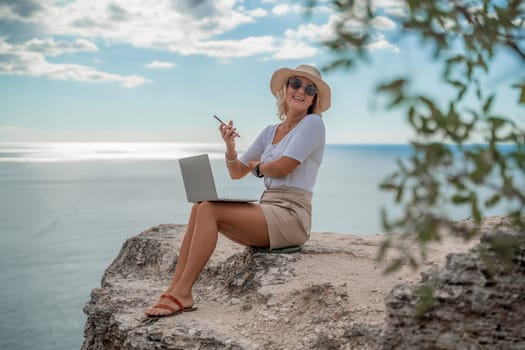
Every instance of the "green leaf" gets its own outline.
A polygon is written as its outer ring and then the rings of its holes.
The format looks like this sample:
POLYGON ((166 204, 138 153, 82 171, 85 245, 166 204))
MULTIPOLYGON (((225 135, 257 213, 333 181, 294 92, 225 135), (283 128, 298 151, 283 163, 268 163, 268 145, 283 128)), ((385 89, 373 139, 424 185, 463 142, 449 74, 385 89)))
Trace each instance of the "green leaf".
POLYGON ((455 87, 459 89, 465 89, 467 85, 459 81, 455 80, 447 80, 447 84, 448 83, 455 87))
POLYGON ((500 201, 501 197, 499 194, 496 194, 492 196, 485 201, 485 206, 488 208, 492 207, 498 203, 500 201))
POLYGON ((434 290, 431 286, 426 284, 422 284, 416 288, 415 292, 419 298, 416 307, 416 316, 421 316, 427 312, 431 308, 434 298, 434 290))
POLYGON ((384 272, 384 274, 389 274, 393 272, 397 271, 401 268, 403 261, 401 258, 398 258, 388 265, 384 272))
POLYGON ((446 62, 448 64, 456 64, 465 61, 465 57, 462 55, 457 55, 447 59, 446 62))
POLYGON ((406 83, 406 79, 397 79, 385 84, 380 85, 377 87, 377 91, 380 92, 394 92, 397 94, 401 94, 401 90, 402 90, 406 83))
POLYGON ((422 225, 418 233, 418 241, 422 242, 439 241, 440 237, 439 236, 438 230, 438 226, 436 222, 432 220, 426 220, 422 225))
POLYGON ((482 92, 481 88, 479 84, 476 84, 476 88, 475 90, 476 96, 478 100, 481 100, 482 96, 482 92))
POLYGON ((381 183, 379 187, 380 187, 381 190, 387 191, 391 191, 395 190, 397 191, 399 186, 396 185, 391 183, 381 183))
POLYGON ((390 232, 392 229, 392 225, 391 225, 387 216, 387 212, 385 208, 381 208, 381 218, 382 226, 385 232, 390 232))
POLYGON ((428 106, 429 109, 434 110, 435 108, 434 102, 428 98, 424 96, 420 96, 419 99, 421 102, 428 106))
POLYGON ((467 90, 466 86, 465 88, 461 89, 458 94, 457 99, 457 101, 463 100, 462 99, 464 96, 467 90))
POLYGON ((493 129, 498 129, 508 123, 508 120, 504 119, 505 118, 494 117, 490 117, 486 119, 488 120, 487 121, 491 123, 493 129))
POLYGON ((454 204, 461 204, 466 203, 470 201, 470 195, 464 195, 454 194, 451 199, 454 204))
POLYGON ((484 105, 483 106, 483 113, 486 114, 487 114, 491 107, 495 96, 493 95, 491 95, 486 101, 484 105))
POLYGON ((382 242, 378 251, 377 258, 376 256, 376 261, 380 262, 381 261, 383 260, 387 252, 391 245, 391 242, 389 238, 388 238, 382 242))
POLYGON ((513 267, 513 260, 514 254, 517 250, 519 246, 519 242, 516 238, 512 237, 504 236, 494 236, 489 239, 489 243, 491 247, 491 249, 495 252, 499 259, 503 261, 507 267, 513 267))
POLYGON ((400 203, 403 197, 404 191, 404 184, 400 185, 397 191, 396 197, 395 200, 396 203, 400 203))
POLYGON ((469 178, 475 183, 478 184, 482 183, 485 178, 489 175, 491 171, 491 167, 490 158, 488 158, 486 152, 481 152, 479 153, 471 153, 470 156, 476 166, 474 171, 469 174, 469 178))
POLYGON ((471 197, 471 213, 472 217, 476 223, 480 223, 481 221, 481 213, 479 207, 478 208, 477 196, 474 192, 471 197))
POLYGON ((413 120, 415 115, 415 108, 412 104, 409 108, 408 112, 408 116, 409 120, 413 120))
POLYGON ((401 94, 400 94, 388 104, 388 108, 391 108, 399 104, 404 100, 404 96, 401 94))

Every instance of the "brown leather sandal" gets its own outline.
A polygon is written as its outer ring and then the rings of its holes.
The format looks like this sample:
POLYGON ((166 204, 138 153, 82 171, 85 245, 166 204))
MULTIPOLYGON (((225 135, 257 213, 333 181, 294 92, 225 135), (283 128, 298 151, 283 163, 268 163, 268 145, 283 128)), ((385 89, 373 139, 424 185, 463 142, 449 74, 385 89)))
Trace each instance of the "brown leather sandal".
POLYGON ((148 317, 167 317, 176 315, 185 312, 189 312, 196 311, 198 307, 189 306, 191 307, 184 307, 184 306, 177 298, 170 294, 162 294, 160 298, 162 299, 166 298, 173 302, 174 303, 179 307, 179 309, 175 309, 175 308, 169 305, 164 304, 160 302, 153 306, 152 308, 158 308, 165 309, 171 311, 171 313, 163 315, 148 315, 148 317))

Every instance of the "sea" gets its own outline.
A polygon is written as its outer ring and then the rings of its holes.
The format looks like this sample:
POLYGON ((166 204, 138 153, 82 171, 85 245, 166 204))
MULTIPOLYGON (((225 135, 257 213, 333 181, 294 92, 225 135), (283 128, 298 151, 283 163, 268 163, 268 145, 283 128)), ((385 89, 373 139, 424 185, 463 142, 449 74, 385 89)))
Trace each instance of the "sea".
MULTIPOLYGON (((152 226, 169 223, 186 224, 190 209, 185 194, 177 158, 204 153, 209 154, 219 192, 242 196, 258 196, 263 190, 262 180, 251 176, 236 181, 229 179, 224 161, 223 144, 189 143, 0 143, 0 316, 0 350, 63 350, 80 349, 83 342, 83 332, 86 319, 83 308, 90 298, 91 289, 99 287, 104 270, 116 257, 125 240, 152 226)), ((382 232, 380 210, 385 207, 393 216, 400 212, 390 195, 379 190, 379 183, 398 168, 395 161, 409 157, 411 149, 409 145, 328 145, 314 191, 312 231, 317 232, 332 232, 344 234, 378 234, 382 232)), ((468 210, 453 210, 454 219, 466 219, 469 215, 468 210)), ((495 208, 491 214, 497 215, 500 208, 495 208)))

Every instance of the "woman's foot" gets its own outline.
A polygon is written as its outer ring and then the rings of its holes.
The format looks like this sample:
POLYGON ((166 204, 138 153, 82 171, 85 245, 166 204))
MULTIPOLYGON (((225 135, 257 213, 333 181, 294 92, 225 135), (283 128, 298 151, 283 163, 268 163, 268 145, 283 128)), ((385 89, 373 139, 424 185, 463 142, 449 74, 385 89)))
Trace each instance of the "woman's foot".
POLYGON ((193 299, 191 295, 185 298, 183 297, 176 296, 172 293, 165 293, 161 295, 158 303, 151 308, 145 310, 145 314, 150 317, 163 317, 172 316, 184 312, 189 312, 194 311, 198 308, 193 308, 193 299))

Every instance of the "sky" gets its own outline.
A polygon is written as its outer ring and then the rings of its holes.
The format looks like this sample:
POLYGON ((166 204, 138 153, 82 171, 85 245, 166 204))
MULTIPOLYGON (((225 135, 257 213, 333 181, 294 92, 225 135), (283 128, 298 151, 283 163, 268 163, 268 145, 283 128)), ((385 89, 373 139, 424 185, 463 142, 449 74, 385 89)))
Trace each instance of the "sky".
MULTIPOLYGON (((0 0, 0 142, 92 141, 221 142, 213 113, 225 120, 233 120, 241 135, 240 144, 247 144, 268 124, 277 123, 275 100, 268 87, 272 73, 283 66, 292 68, 304 63, 322 68, 336 57, 320 42, 332 37, 338 16, 329 0, 318 0, 315 10, 309 15, 304 12, 307 1, 245 0, 191 1, 179 0, 0 0)), ((384 14, 373 21, 374 41, 367 49, 372 61, 348 71, 322 72, 332 91, 332 107, 323 114, 329 143, 367 144, 374 143, 406 143, 412 135, 408 124, 400 111, 388 111, 374 90, 376 84, 406 73, 418 79, 413 83, 441 100, 451 93, 440 87, 438 66, 431 59, 431 49, 414 40, 398 40, 399 27, 393 19, 405 11, 401 0, 374 0, 374 8, 384 14)), ((496 57, 494 73, 486 82, 491 86, 503 88, 495 107, 518 122, 523 121, 523 108, 516 107, 518 92, 507 88, 524 72, 523 63, 508 55, 496 57)))

